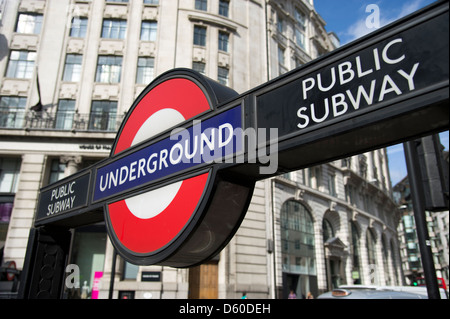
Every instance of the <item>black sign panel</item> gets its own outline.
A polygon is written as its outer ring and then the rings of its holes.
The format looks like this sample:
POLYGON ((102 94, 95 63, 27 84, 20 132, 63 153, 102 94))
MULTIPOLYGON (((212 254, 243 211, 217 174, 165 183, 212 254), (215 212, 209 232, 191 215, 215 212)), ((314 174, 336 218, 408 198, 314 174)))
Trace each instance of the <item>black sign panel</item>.
POLYGON ((390 107, 395 103, 435 90, 440 87, 448 86, 449 72, 449 58, 448 41, 443 41, 449 34, 448 23, 448 12, 432 19, 413 21, 377 37, 370 36, 372 41, 357 42, 343 49, 301 68, 270 86, 265 86, 261 93, 256 93, 256 113, 257 127, 278 129, 279 140, 306 132, 385 107, 390 107))
POLYGON ((161 272, 149 271, 143 271, 141 275, 141 281, 144 281, 157 282, 161 281, 161 272))
POLYGON ((109 158, 74 176, 42 189, 35 225, 57 223, 69 226, 99 219, 98 211, 103 213, 111 241, 121 256, 136 264, 157 264, 178 267, 191 267, 217 255, 236 232, 250 203, 255 182, 283 172, 296 170, 397 143, 449 128, 449 23, 448 2, 437 2, 424 9, 241 95, 192 70, 176 69, 161 75, 144 90, 132 106, 120 129, 109 158), (162 107, 186 114, 185 120, 154 135, 149 134, 148 120, 168 121, 160 112, 162 107), (205 155, 236 140, 245 149, 240 153, 241 147, 235 147, 211 160, 197 161, 196 154, 205 155), (166 174, 140 182, 158 170, 168 169, 166 174), (204 125, 205 130, 196 130, 195 121, 204 125), (97 190, 93 196, 88 196, 90 190, 97 190), (185 138, 173 140, 174 135, 185 138), (168 131, 176 127, 173 135, 168 131), (224 160, 223 154, 231 155, 224 160))
POLYGON ((88 172, 76 177, 66 179, 56 184, 54 184, 41 191, 36 218, 36 223, 50 219, 54 219, 78 209, 85 207, 88 203, 88 199, 90 179, 90 170, 88 172))

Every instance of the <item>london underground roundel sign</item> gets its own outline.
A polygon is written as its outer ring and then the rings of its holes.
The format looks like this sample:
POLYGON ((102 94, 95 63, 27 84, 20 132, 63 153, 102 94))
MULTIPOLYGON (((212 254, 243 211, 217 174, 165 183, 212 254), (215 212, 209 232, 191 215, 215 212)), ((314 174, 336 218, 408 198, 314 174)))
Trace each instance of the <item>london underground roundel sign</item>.
POLYGON ((235 232, 249 203, 254 184, 233 180, 221 174, 221 164, 208 165, 212 149, 206 154, 205 149, 209 144, 219 147, 229 143, 233 137, 232 128, 241 127, 242 111, 239 105, 203 121, 195 121, 200 115, 215 114, 216 105, 238 93, 192 71, 183 69, 177 69, 164 74, 151 83, 136 100, 130 109, 118 133, 111 152, 111 158, 118 158, 113 163, 100 168, 97 172, 94 201, 110 197, 114 200, 105 204, 105 218, 109 235, 115 247, 123 257, 136 264, 158 264, 185 267, 200 263, 218 253, 235 232), (172 129, 182 126, 178 138, 173 136, 172 129), (114 195, 124 193, 118 200, 114 195), (146 187, 149 181, 153 182, 150 187, 146 187))

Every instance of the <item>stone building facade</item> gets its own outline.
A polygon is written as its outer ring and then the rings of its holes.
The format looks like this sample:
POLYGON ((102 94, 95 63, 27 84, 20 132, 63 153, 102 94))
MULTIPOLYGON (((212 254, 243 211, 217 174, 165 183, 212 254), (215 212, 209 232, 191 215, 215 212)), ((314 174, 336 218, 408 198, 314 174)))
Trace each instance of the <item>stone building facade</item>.
MULTIPOLYGON (((325 22, 315 10, 313 0, 178 0, 2 0, 0 4, 0 205, 2 213, 0 223, 0 246, 3 250, 3 261, 14 260, 20 270, 23 266, 29 231, 33 224, 39 189, 109 156, 111 145, 125 113, 139 94, 157 75, 176 67, 192 68, 242 93, 279 75, 314 59, 337 47, 339 39, 325 30, 325 22)), ((310 291, 315 295, 344 283, 400 284, 401 280, 396 231, 398 216, 392 200, 386 152, 382 149, 258 182, 247 214, 238 232, 225 249, 210 262, 192 269, 131 265, 117 257, 116 269, 112 276, 114 252, 102 223, 74 229, 69 263, 79 265, 81 286, 91 292, 95 277, 99 277, 99 298, 107 298, 111 287, 114 298, 239 298, 244 291, 252 298, 284 298, 291 288, 300 297, 310 291)), ((65 297, 81 297, 83 290, 66 289, 65 297)))

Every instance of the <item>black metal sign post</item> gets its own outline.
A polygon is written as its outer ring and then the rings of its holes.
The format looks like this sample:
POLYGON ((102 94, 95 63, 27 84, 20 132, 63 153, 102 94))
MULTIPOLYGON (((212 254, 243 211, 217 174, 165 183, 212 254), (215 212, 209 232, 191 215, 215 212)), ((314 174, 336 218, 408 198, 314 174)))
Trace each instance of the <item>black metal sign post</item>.
POLYGON ((407 166, 409 185, 410 183, 411 197, 413 205, 414 217, 419 244, 421 259, 424 271, 428 295, 429 299, 440 299, 439 287, 438 285, 431 247, 431 244, 425 217, 425 205, 423 185, 417 151, 416 141, 408 141, 402 145, 404 145, 405 158, 407 166))
MULTIPOLYGON (((217 254, 233 236, 245 215, 256 181, 278 174, 311 166, 393 144, 447 129, 449 125, 449 27, 448 0, 430 6, 241 95, 193 71, 178 69, 163 74, 148 86, 132 106, 120 129, 109 158, 55 184, 41 190, 35 224, 38 229, 57 227, 68 228, 105 220, 110 238, 117 252, 128 261, 138 264, 155 264, 186 267, 201 263, 217 254), (180 123, 175 134, 167 131, 141 142, 130 142, 141 133, 133 131, 134 123, 140 121, 142 106, 151 107, 154 100, 167 103, 181 97, 174 105, 182 113, 197 107, 197 114, 184 116, 185 122, 180 123), (154 230, 146 233, 147 226, 138 225, 131 213, 122 213, 126 200, 133 200, 146 209, 146 193, 158 198, 158 189, 169 192, 175 189, 176 196, 162 208, 163 213, 136 212, 142 222, 154 230), (164 218, 173 205, 188 204, 193 208, 170 237, 163 240, 159 225, 150 224, 164 218), (152 239, 136 236, 140 232, 157 236, 152 239), (181 192, 186 203, 177 199, 181 192), (194 104, 188 103, 195 96, 194 104)), ((35 248, 27 252, 30 267, 36 258, 35 248)), ((31 287, 24 295, 32 298, 40 296, 31 287)), ((35 268, 27 273, 40 276, 35 268)))

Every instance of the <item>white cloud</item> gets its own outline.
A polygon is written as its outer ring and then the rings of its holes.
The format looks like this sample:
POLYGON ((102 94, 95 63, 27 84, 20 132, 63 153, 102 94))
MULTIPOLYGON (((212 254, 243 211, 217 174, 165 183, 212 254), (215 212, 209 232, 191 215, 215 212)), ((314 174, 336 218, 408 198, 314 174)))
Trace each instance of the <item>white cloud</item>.
MULTIPOLYGON (((400 9, 400 11, 393 12, 385 11, 381 5, 377 4, 380 10, 380 28, 411 13, 420 9, 423 5, 424 0, 414 0, 403 5, 400 9)), ((348 29, 339 36, 343 39, 343 44, 350 42, 356 39, 372 32, 377 29, 367 27, 366 23, 366 19, 371 13, 369 12, 364 14, 364 16, 359 19, 347 28, 348 29)))
POLYGON ((365 19, 357 20, 354 24, 349 27, 345 33, 345 35, 349 38, 348 42, 353 41, 353 40, 361 37, 375 30, 375 29, 370 28, 372 29, 367 28, 365 19))

